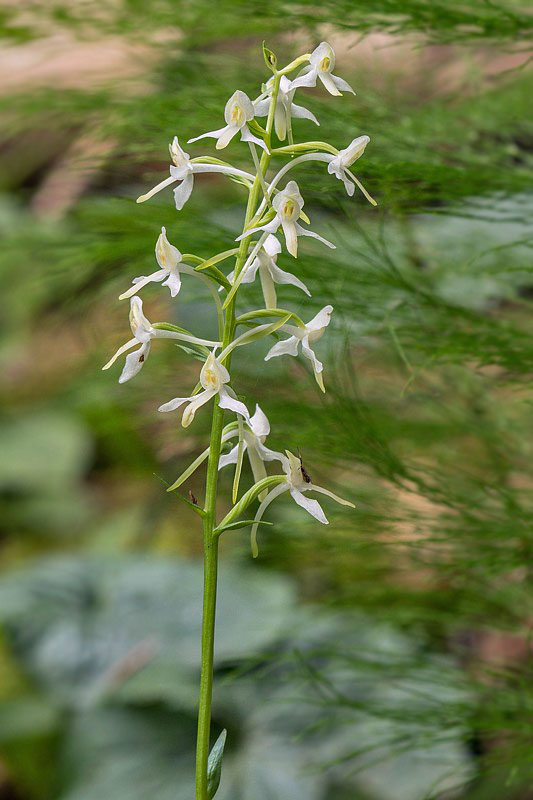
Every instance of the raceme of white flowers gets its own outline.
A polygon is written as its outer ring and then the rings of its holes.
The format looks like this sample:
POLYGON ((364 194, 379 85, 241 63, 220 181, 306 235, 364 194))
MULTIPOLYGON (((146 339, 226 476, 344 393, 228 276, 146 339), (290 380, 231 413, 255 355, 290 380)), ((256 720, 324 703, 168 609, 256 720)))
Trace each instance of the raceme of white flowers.
MULTIPOLYGON (((308 491, 324 495, 344 505, 354 505, 312 482, 300 458, 287 449, 284 453, 269 449, 264 443, 271 430, 269 420, 258 404, 251 416, 245 403, 239 399, 231 385, 231 354, 236 347, 273 335, 277 340, 264 355, 265 362, 282 355, 302 356, 309 364, 320 390, 325 392, 323 365, 313 349, 330 324, 333 307, 327 304, 306 324, 294 313, 278 306, 277 286, 292 285, 311 297, 310 291, 297 274, 283 270, 277 263, 285 251, 296 260, 300 237, 311 237, 331 248, 336 246, 307 226, 311 223, 304 211, 304 199, 297 181, 286 175, 304 161, 323 161, 328 173, 342 182, 348 195, 353 197, 356 185, 374 206, 375 202, 349 168, 363 155, 370 140, 367 135, 357 135, 344 150, 320 141, 294 143, 293 119, 320 124, 312 112, 293 101, 297 91, 322 85, 331 95, 339 96, 344 92, 356 93, 346 81, 333 73, 336 61, 334 49, 324 41, 315 50, 296 59, 283 69, 277 70, 275 56, 265 49, 265 62, 273 73, 253 102, 242 90, 235 91, 224 107, 225 126, 188 139, 189 144, 208 138, 216 139, 215 150, 225 149, 237 136, 248 145, 253 162, 249 171, 207 155, 192 158, 182 148, 176 135, 170 145, 170 175, 137 199, 140 204, 172 185, 176 210, 181 210, 193 192, 195 175, 219 172, 247 189, 252 207, 241 234, 228 250, 206 258, 192 254, 183 255, 169 240, 163 226, 155 244, 155 261, 159 269, 132 279, 132 286, 120 295, 120 299, 130 299, 130 325, 134 337, 120 347, 103 369, 109 369, 121 355, 127 353, 119 380, 121 384, 136 376, 146 362, 154 339, 164 338, 186 343, 185 350, 203 361, 198 384, 190 395, 172 399, 159 407, 160 412, 172 412, 185 407, 180 420, 185 428, 193 423, 196 412, 211 400, 234 416, 219 435, 222 448, 237 438, 237 442, 226 454, 217 452, 215 469, 235 466, 233 507, 212 534, 217 536, 228 524, 238 525, 238 518, 250 502, 260 500, 252 528, 252 552, 257 555, 257 529, 269 504, 287 491, 295 502, 324 525, 328 521, 318 501, 307 496, 308 491), (219 341, 207 340, 166 321, 152 324, 144 314, 139 292, 151 283, 168 287, 172 299, 179 296, 182 280, 201 280, 210 290, 215 304, 219 331, 219 341), (255 281, 259 275, 265 306, 235 317, 237 290, 255 281), (244 453, 249 461, 255 484, 237 500, 244 453), (268 172, 272 158, 285 157, 286 163, 269 178, 268 172), (217 265, 236 255, 235 268, 225 273, 217 265), (269 475, 266 466, 278 462, 282 471, 269 475), (247 325, 246 334, 235 335, 237 324, 247 325), (260 164, 256 146, 263 150, 260 164), (264 127, 256 119, 267 118, 264 127), (295 77, 287 76, 300 68, 295 77), (275 146, 274 133, 280 144, 275 146)), ((177 489, 212 453, 208 447, 168 489, 177 489)))

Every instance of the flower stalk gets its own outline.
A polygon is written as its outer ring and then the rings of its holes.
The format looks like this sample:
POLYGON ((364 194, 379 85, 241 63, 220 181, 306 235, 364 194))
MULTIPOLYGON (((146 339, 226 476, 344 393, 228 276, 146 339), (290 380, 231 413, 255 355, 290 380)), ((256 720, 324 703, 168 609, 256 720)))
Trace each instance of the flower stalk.
POLYGON ((196 800, 212 800, 218 788, 226 733, 222 732, 210 753, 219 537, 225 531, 251 526, 252 556, 258 555, 257 534, 259 525, 269 525, 262 518, 270 503, 285 493, 323 525, 329 523, 319 503, 305 494, 314 491, 349 507, 354 504, 313 483, 303 465, 290 451, 277 452, 264 444, 271 430, 268 418, 258 404, 252 417, 232 386, 231 365, 233 350, 273 335, 279 340, 265 354, 264 361, 280 355, 303 356, 309 361, 320 390, 325 391, 322 365, 313 349, 329 324, 333 308, 328 304, 307 323, 293 311, 277 307, 276 284, 294 286, 310 296, 310 291, 298 276, 279 267, 276 260, 284 254, 281 241, 292 258, 298 257, 298 236, 311 237, 334 249, 335 245, 298 222, 310 223, 299 186, 291 179, 282 189, 277 186, 291 168, 309 159, 327 164, 328 172, 343 182, 351 197, 357 184, 370 202, 375 203, 348 168, 362 155, 369 139, 361 135, 342 151, 325 142, 293 143, 292 117, 319 123, 309 110, 292 102, 297 89, 321 83, 333 96, 352 89, 344 80, 332 74, 336 57, 330 45, 324 42, 311 53, 306 53, 279 70, 275 54, 263 45, 264 62, 272 74, 254 102, 241 90, 236 90, 224 108, 225 127, 195 137, 188 142, 216 138, 216 150, 225 149, 240 133, 240 140, 248 144, 252 163, 251 173, 209 156, 189 157, 175 136, 170 146, 170 175, 137 200, 142 203, 173 184, 175 209, 181 210, 193 191, 194 176, 211 171, 228 177, 248 192, 242 230, 235 246, 209 257, 181 253, 162 228, 154 250, 159 270, 133 279, 132 286, 120 296, 131 300, 130 323, 134 338, 121 347, 104 368, 109 369, 122 354, 128 353, 119 382, 128 381, 141 371, 154 339, 175 339, 183 349, 203 361, 199 381, 191 394, 174 398, 158 407, 161 412, 173 412, 183 406, 182 427, 191 425, 198 410, 213 400, 210 444, 167 489, 173 492, 207 461, 204 506, 187 501, 202 518, 204 570, 201 667, 196 758, 196 800), (218 341, 208 340, 169 322, 149 323, 137 291, 148 293, 155 284, 168 287, 172 300, 180 294, 182 280, 198 280, 210 290, 218 323, 218 341), (221 468, 235 465, 230 511, 217 524, 218 476, 221 468), (239 291, 254 281, 259 273, 265 307, 235 314, 239 291), (239 498, 245 453, 255 481, 239 498), (272 177, 267 176, 272 159, 282 157, 293 158, 272 177), (241 517, 252 503, 260 503, 252 520, 241 517), (222 446, 237 436, 238 441, 230 452, 222 457, 222 446), (282 468, 269 476, 267 466, 276 461, 282 468), (226 275, 223 264, 235 257, 233 270, 226 275), (224 414, 228 411, 236 416, 224 428, 224 414), (292 82, 285 76, 304 67, 292 82), (238 324, 249 329, 236 336, 238 324), (265 128, 255 118, 267 116, 265 128), (279 146, 288 137, 289 145, 279 146), (255 146, 261 147, 260 159, 255 146))

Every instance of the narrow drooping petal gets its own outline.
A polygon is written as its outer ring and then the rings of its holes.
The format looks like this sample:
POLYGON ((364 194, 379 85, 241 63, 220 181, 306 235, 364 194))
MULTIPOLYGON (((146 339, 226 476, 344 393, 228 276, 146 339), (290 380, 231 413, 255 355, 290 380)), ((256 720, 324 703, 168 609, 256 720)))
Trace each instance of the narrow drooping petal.
POLYGON ((110 368, 120 356, 129 350, 137 344, 138 344, 138 340, 135 338, 133 338, 120 347, 107 363, 101 369, 106 370, 110 368))
POLYGON ((323 524, 328 524, 328 521, 318 501, 305 497, 302 491, 295 487, 290 487, 290 494, 296 503, 303 508, 316 519, 323 524))
POLYGON ((279 268, 277 265, 274 264, 269 267, 269 270, 275 283, 295 286, 305 292, 311 298, 311 293, 304 283, 294 275, 279 268))

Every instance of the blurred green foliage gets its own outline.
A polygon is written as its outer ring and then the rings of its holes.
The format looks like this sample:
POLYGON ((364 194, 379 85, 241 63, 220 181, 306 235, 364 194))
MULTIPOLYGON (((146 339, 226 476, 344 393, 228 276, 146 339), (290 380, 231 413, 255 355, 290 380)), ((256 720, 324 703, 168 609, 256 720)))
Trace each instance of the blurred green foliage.
MULTIPOLYGON (((359 506, 353 515, 328 507, 331 525, 322 529, 283 500, 269 515, 276 525, 260 530, 261 559, 250 567, 246 530, 225 536, 217 643, 216 729, 229 729, 220 797, 235 800, 307 797, 312 800, 526 799, 531 791, 530 574, 531 556, 531 323, 533 125, 528 112, 532 90, 527 51, 533 16, 527 2, 395 0, 247 3, 164 0, 120 3, 5 5, 1 12, 2 35, 14 46, 33 46, 58 31, 83 45, 116 36, 144 48, 142 78, 110 71, 104 81, 11 90, 0 96, 2 124, 0 229, 2 233, 0 484, 2 578, 0 582, 0 794, 25 800, 160 797, 191 797, 200 613, 199 533, 195 516, 163 489, 205 445, 210 415, 202 414, 185 433, 174 419, 158 419, 157 406, 197 380, 197 364, 168 342, 155 350, 146 369, 127 387, 99 368, 127 335, 126 309, 115 297, 153 264, 153 246, 162 224, 181 250, 208 255, 230 247, 242 224, 242 189, 215 179, 198 180, 191 200, 178 216, 167 191, 140 208, 132 200, 167 173, 166 143, 177 133, 182 141, 220 124, 224 101, 237 86, 254 97, 265 75, 259 47, 264 37, 282 61, 330 35, 338 50, 339 72, 355 85, 358 97, 334 98, 306 91, 305 103, 321 120, 320 137, 342 147, 361 132, 372 139, 356 173, 380 203, 374 211, 359 196, 351 200, 321 167, 301 167, 297 175, 314 228, 338 243, 335 253, 307 244, 297 268, 313 295, 311 302, 289 287, 282 302, 307 318, 329 301, 335 306, 334 329, 322 347, 328 393, 322 398, 300 362, 274 361, 265 375, 261 342, 234 360, 239 390, 250 405, 258 400, 272 422, 271 447, 300 449, 313 480, 338 487, 359 506), (53 207, 53 175, 62 189, 81 178, 82 188, 60 214, 53 207)), ((155 287, 143 290, 149 318, 178 322, 206 336, 214 333, 208 298, 188 282, 176 304, 155 287)), ((235 144, 226 152, 236 165, 249 167, 246 151, 235 144)), ((260 301, 256 287, 246 287, 242 306, 260 301)), ((317 137, 315 126, 302 121, 297 137, 317 137)), ((201 472, 188 485, 202 498, 201 472)), ((227 492, 232 478, 224 471, 221 486, 227 492)))

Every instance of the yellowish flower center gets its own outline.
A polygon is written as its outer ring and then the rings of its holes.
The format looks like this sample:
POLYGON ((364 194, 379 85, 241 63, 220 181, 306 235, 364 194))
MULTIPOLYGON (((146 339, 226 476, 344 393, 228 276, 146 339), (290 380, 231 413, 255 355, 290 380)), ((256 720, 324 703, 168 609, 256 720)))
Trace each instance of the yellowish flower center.
POLYGON ((217 388, 219 383, 218 377, 215 371, 209 368, 204 370, 204 374, 203 376, 206 389, 207 388, 217 388))
POLYGON ((289 220, 293 219, 295 214, 298 210, 295 202, 291 199, 287 199, 283 205, 281 209, 281 213, 284 218, 289 220))
POLYGON ((232 108, 230 113, 231 124, 240 127, 244 124, 245 120, 245 115, 242 109, 238 103, 235 103, 232 108))
POLYGON ((324 72, 328 72, 330 70, 331 64, 331 59, 327 56, 325 56, 320 62, 319 66, 320 70, 324 72))

